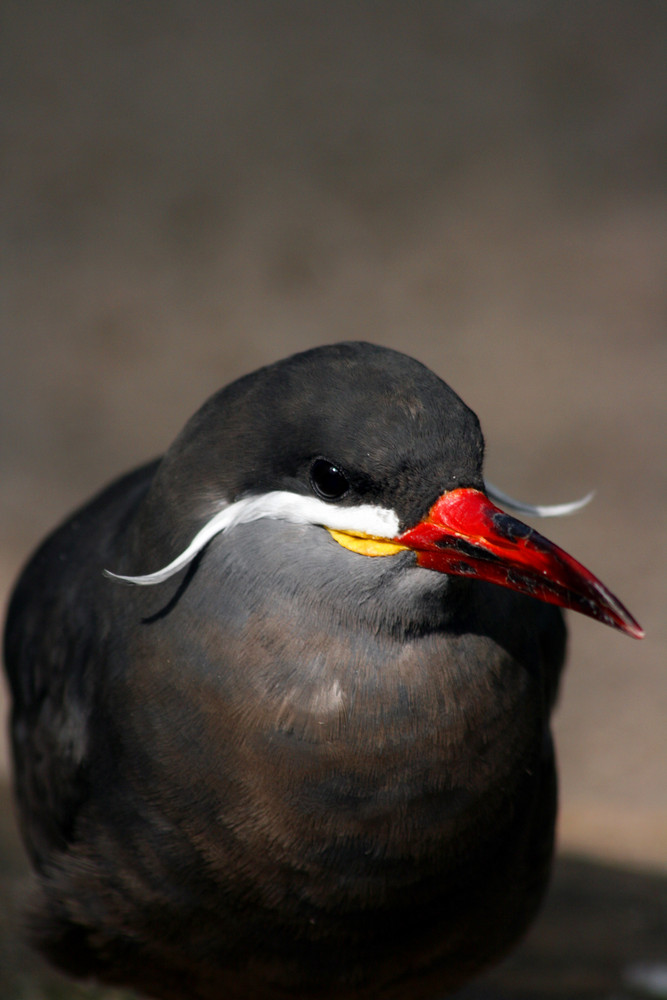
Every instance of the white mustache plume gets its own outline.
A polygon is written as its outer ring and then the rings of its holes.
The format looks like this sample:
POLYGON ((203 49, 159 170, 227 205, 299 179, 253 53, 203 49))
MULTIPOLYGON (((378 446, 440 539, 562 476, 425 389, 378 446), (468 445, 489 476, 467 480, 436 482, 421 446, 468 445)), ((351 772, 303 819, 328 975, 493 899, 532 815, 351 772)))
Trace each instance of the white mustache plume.
MULTIPOLYGON (((300 523, 325 524, 332 528, 361 530, 373 536, 392 538, 398 533, 398 520, 394 512, 367 505, 356 508, 337 508, 311 497, 298 496, 291 493, 277 492, 262 496, 246 498, 222 508, 203 526, 190 543, 175 559, 158 571, 146 575, 134 576, 120 575, 104 569, 104 576, 128 584, 146 586, 162 583, 189 565, 214 536, 240 524, 266 517, 300 523)), ((490 499, 505 507, 528 516, 541 517, 554 517, 572 514, 590 502, 593 492, 575 501, 553 505, 533 505, 515 500, 486 480, 486 491, 490 499)))

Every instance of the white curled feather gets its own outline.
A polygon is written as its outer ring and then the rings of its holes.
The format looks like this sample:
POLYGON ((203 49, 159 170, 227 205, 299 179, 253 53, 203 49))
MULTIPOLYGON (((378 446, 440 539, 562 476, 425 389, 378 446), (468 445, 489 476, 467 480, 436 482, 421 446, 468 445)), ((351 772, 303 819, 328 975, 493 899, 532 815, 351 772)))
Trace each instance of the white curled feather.
POLYGON ((485 481, 486 492, 491 500, 514 511, 528 516, 543 517, 555 517, 566 516, 576 512, 588 504, 594 496, 594 491, 579 499, 569 502, 551 505, 533 505, 513 499, 488 481, 485 481))
MULTIPOLYGON (((284 520, 299 524, 322 524, 334 529, 360 531, 371 536, 391 538, 398 534, 398 518, 394 511, 372 505, 362 505, 358 507, 338 507, 324 503, 313 497, 298 496, 292 493, 278 491, 264 495, 245 498, 221 508, 198 532, 187 547, 170 563, 157 571, 146 575, 132 576, 117 574, 105 569, 103 574, 108 578, 130 584, 148 586, 162 583, 186 567, 209 542, 212 538, 240 523, 248 523, 264 517, 284 520)), ((534 506, 513 499, 486 481, 485 486, 490 498, 506 507, 529 516, 546 517, 561 516, 573 513, 591 500, 593 493, 574 502, 545 506, 534 506)))
POLYGON ((188 565, 213 537, 232 528, 237 524, 248 523, 264 518, 286 521, 295 524, 321 524, 334 529, 356 531, 379 537, 394 537, 399 531, 399 521, 394 511, 373 505, 361 505, 357 507, 341 507, 328 504, 314 497, 299 495, 285 491, 275 491, 267 494, 243 498, 222 508, 203 526, 190 543, 173 561, 156 572, 139 576, 129 576, 117 574, 105 569, 103 574, 112 579, 130 584, 145 586, 159 584, 173 576, 188 565))

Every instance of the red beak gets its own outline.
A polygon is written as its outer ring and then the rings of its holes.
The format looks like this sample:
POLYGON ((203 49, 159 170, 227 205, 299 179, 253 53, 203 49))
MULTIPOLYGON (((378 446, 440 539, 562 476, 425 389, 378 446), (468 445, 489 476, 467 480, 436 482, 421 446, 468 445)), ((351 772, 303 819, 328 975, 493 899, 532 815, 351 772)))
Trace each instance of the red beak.
POLYGON ((444 494, 433 505, 426 519, 399 536, 397 541, 418 552, 418 565, 445 573, 473 577, 498 584, 547 602, 577 611, 618 629, 635 638, 643 638, 644 631, 630 613, 600 581, 568 554, 534 530, 492 504, 483 493, 474 489, 460 488, 444 494))

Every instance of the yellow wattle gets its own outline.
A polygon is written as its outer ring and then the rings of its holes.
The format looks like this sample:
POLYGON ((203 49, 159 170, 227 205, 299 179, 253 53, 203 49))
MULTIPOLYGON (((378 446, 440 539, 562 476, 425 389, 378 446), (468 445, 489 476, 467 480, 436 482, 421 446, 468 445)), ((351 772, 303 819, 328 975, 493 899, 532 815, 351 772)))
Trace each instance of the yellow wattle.
POLYGON ((385 556, 395 554, 406 549, 406 546, 370 536, 353 535, 346 532, 327 528, 332 537, 342 546, 352 551, 368 556, 385 556))

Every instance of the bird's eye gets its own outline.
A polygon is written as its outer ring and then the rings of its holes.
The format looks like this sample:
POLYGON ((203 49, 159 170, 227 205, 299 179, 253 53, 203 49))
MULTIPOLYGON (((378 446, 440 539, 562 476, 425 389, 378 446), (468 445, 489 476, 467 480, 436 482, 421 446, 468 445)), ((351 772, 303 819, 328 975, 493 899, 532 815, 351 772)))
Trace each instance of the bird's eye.
POLYGON ((325 500, 336 500, 343 496, 349 488, 349 482, 344 472, 335 465, 327 460, 319 457, 313 462, 310 472, 311 483, 316 494, 325 500))

